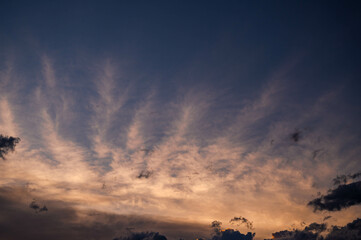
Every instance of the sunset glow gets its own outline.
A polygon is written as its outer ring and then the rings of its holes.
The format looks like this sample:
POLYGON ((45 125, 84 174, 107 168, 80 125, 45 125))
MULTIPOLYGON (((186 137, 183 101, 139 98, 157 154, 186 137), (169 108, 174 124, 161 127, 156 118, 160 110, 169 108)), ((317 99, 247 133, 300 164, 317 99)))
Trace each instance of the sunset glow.
POLYGON ((343 234, 344 239, 361 239, 348 237, 357 235, 356 231, 349 231, 347 225, 360 217, 361 207, 361 142, 360 79, 361 33, 360 3, 354 2, 323 2, 271 1, 159 1, 55 2, 39 1, 32 2, 4 1, 0 4, 0 116, 1 151, 4 157, 0 161, 0 239, 78 239, 165 240, 176 240, 295 239, 298 232, 307 233, 303 239, 334 239, 335 234, 343 234), (338 232, 331 230, 331 226, 339 226, 338 232), (16 143, 8 137, 20 137, 16 143))

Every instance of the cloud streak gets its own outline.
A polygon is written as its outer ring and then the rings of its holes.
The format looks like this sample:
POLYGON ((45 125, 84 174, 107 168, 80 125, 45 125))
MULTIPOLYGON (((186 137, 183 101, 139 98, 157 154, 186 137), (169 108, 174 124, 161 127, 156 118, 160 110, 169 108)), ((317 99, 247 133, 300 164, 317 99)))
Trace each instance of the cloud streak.
MULTIPOLYGON (((148 89, 138 89, 133 82, 137 75, 127 73, 121 65, 110 59, 90 64, 95 68, 75 69, 89 77, 79 89, 73 85, 66 74, 72 71, 60 71, 56 60, 44 54, 41 59, 36 88, 24 94, 11 88, 7 94, 2 94, 0 105, 1 133, 22 138, 14 153, 6 155, 10 161, 0 161, 1 186, 27 186, 39 195, 39 199, 49 198, 85 208, 115 214, 140 214, 172 217, 207 224, 213 219, 219 219, 230 227, 235 224, 251 229, 253 221, 259 230, 258 236, 265 237, 271 233, 275 227, 288 225, 291 218, 293 222, 316 221, 318 216, 306 207, 310 192, 327 190, 326 182, 341 168, 344 173, 357 167, 359 148, 349 149, 344 146, 357 140, 355 132, 335 128, 342 120, 330 111, 324 111, 326 105, 339 102, 335 94, 326 94, 310 101, 309 108, 304 109, 292 104, 287 93, 292 86, 284 80, 287 73, 277 74, 255 94, 246 95, 241 99, 228 93, 225 89, 213 89, 209 87, 184 87, 177 92, 166 95, 154 86, 148 89), (289 135, 296 129, 303 129, 297 141, 289 135), (236 214, 247 217, 246 222, 241 216, 229 221, 236 214), (303 214, 308 211, 309 215, 304 219, 303 214), (275 219, 271 223, 265 219, 275 219)), ((4 82, 19 82, 8 71, 2 75, 13 80, 4 82)), ((47 204, 48 214, 54 210, 47 204)), ((19 73, 23 69, 11 69, 19 73)), ((324 197, 320 202, 326 205, 324 197)), ((351 212, 348 218, 355 217, 351 212)), ((156 229, 144 229, 151 232, 156 229)))

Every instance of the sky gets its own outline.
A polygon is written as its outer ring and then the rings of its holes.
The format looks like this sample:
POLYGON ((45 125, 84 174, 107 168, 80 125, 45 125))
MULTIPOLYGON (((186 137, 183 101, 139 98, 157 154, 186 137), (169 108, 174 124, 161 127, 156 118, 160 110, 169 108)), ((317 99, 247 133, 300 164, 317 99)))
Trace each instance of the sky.
POLYGON ((300 234, 307 239, 330 239, 334 236, 356 236, 354 225, 361 229, 361 107, 361 46, 361 3, 356 1, 78 1, 4 1, 0 5, 0 239, 65 239, 180 240, 209 239, 216 240, 271 239, 297 239, 300 234))

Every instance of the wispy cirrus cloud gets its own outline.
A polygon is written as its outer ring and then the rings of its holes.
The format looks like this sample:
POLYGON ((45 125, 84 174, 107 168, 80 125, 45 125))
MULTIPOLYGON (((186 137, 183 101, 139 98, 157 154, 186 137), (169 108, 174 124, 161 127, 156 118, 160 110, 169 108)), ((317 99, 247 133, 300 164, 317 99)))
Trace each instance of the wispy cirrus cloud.
MULTIPOLYGON (((336 171, 348 172, 357 166, 358 148, 348 149, 344 147, 358 138, 351 130, 333 128, 344 119, 326 108, 329 104, 337 106, 338 95, 332 91, 316 98, 306 107, 293 104, 287 92, 292 87, 281 74, 268 81, 256 94, 240 99, 236 96, 226 96, 239 104, 224 105, 223 99, 225 90, 197 87, 185 87, 173 95, 164 97, 155 86, 147 91, 140 91, 132 81, 131 75, 124 74, 120 65, 110 60, 95 65, 94 72, 84 85, 87 91, 94 94, 83 94, 72 89, 72 84, 64 85, 67 76, 57 71, 56 60, 44 55, 40 60, 38 86, 24 97, 14 88, 0 99, 1 133, 21 137, 22 141, 6 163, 1 163, 2 187, 13 184, 30 185, 40 196, 72 203, 78 208, 85 208, 117 214, 146 214, 162 216, 175 216, 186 221, 208 223, 213 219, 219 219, 224 222, 235 216, 246 216, 252 220, 255 228, 260 229, 259 236, 266 236, 276 227, 288 226, 290 222, 313 221, 325 217, 316 215, 306 205, 310 197, 310 192, 325 191, 331 175, 336 175, 336 171), (299 136, 296 142, 291 137, 297 129, 299 136), (84 100, 77 103, 74 91, 84 100), (79 132, 81 127, 90 131, 79 132), (308 210, 309 216, 303 216, 308 210)), ((11 72, 22 71, 12 68, 2 72, 2 83, 18 81, 11 72)), ((246 230, 247 226, 240 224, 240 231, 246 230)), ((353 213, 347 212, 347 218, 355 217, 353 213)), ((334 111, 341 111, 335 106, 334 111)))

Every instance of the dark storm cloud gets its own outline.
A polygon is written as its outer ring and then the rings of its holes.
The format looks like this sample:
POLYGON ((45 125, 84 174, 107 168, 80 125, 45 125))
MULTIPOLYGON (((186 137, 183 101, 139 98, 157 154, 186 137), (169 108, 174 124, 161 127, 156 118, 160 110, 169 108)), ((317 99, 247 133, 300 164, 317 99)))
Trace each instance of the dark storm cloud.
POLYGON ((229 221, 231 222, 229 223, 238 223, 245 224, 248 229, 252 230, 254 229, 253 226, 253 222, 252 222, 245 218, 240 216, 241 217, 235 217, 229 221))
POLYGON ((308 205, 313 207, 315 211, 319 210, 320 211, 324 210, 333 211, 338 211, 344 208, 347 208, 356 205, 361 204, 361 181, 348 184, 340 185, 335 189, 329 190, 328 194, 315 199, 309 202, 308 205))
POLYGON ((131 233, 131 235, 126 237, 123 237, 115 238, 112 240, 167 240, 167 238, 165 236, 161 235, 157 232, 141 232, 137 233, 131 233))
MULTIPOLYGON (((35 240, 45 240, 49 239, 56 240, 70 239, 75 240, 95 239, 100 240, 108 240, 116 238, 120 236, 128 236, 130 228, 134 229, 139 232, 145 233, 148 231, 152 233, 160 232, 169 239, 194 239, 200 236, 207 236, 209 233, 209 226, 191 223, 177 222, 165 218, 161 219, 135 215, 123 215, 111 214, 95 211, 82 211, 76 210, 72 204, 59 201, 53 201, 47 200, 47 206, 43 206, 32 200, 30 204, 26 203, 26 199, 33 199, 37 196, 34 196, 24 188, 8 188, 0 188, 0 239, 15 240, 20 239, 35 240), (34 214, 34 210, 41 212, 48 212, 45 214, 34 214), (52 210, 47 211, 48 208, 52 210)), ((142 238, 145 240, 166 240, 159 236, 155 238, 142 238)))
POLYGON ((16 144, 20 142, 20 138, 10 136, 5 136, 1 134, 0 135, 0 159, 1 157, 4 161, 5 159, 5 155, 9 153, 10 151, 14 151, 15 149, 16 144))

